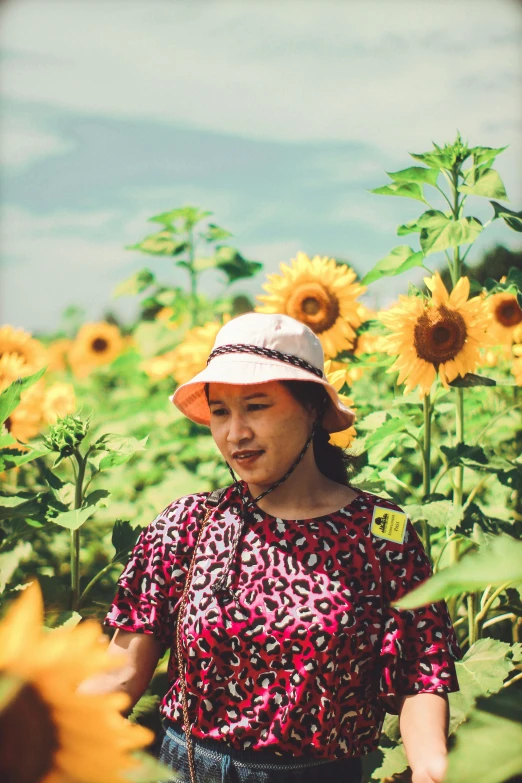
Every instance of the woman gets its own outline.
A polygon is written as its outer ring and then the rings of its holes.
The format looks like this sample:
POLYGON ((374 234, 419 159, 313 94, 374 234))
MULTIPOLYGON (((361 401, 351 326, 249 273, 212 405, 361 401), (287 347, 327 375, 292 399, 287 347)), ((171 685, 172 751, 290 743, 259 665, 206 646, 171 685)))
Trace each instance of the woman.
POLYGON ((376 747, 385 711, 399 714, 401 731, 415 783, 441 783, 446 765, 447 693, 458 689, 453 662, 460 654, 445 606, 441 603, 413 612, 399 612, 390 604, 429 576, 429 564, 414 529, 396 504, 348 486, 343 451, 328 444, 328 433, 347 429, 355 418, 323 375, 323 353, 319 340, 309 328, 285 315, 248 314, 232 320, 220 330, 206 369, 178 388, 171 399, 188 418, 208 426, 235 482, 223 492, 193 494, 172 502, 142 533, 121 578, 106 624, 117 627, 110 649, 128 652, 128 664, 108 685, 126 690, 135 704, 148 685, 160 656, 170 647, 169 690, 161 704, 165 733, 159 757, 182 775, 175 780, 205 783, 240 781, 244 783, 312 783, 334 781, 361 783, 361 758, 376 747))

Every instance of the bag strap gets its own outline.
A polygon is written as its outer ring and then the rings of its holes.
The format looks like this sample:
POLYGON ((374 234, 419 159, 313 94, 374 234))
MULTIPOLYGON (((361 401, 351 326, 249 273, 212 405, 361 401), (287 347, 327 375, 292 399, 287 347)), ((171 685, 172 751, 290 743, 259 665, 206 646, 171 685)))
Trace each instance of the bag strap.
POLYGON ((217 489, 210 493, 206 500, 205 506, 217 507, 221 501, 225 494, 230 488, 230 486, 225 487, 217 489))

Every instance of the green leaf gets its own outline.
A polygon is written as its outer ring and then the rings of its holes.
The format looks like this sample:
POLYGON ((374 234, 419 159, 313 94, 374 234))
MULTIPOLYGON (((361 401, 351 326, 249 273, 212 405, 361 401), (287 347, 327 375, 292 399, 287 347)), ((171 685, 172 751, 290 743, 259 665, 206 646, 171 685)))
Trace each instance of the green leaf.
POLYGON ((407 235, 413 233, 418 233, 422 230, 418 222, 418 218, 417 218, 399 226, 397 230, 397 235, 402 236, 407 235))
POLYGON ((73 531, 79 529, 97 510, 96 506, 90 506, 90 507, 79 509, 74 509, 70 511, 59 514, 51 520, 55 524, 73 531))
POLYGON ((0 451, 0 471, 8 470, 28 463, 34 460, 47 455, 49 450, 34 450, 22 452, 15 449, 4 449, 0 451))
POLYGON ((522 774, 522 704, 519 693, 513 688, 509 688, 487 699, 481 699, 477 708, 472 711, 467 722, 459 728, 456 745, 450 752, 448 771, 444 779, 446 783, 503 783, 522 774))
POLYGON ((488 457, 481 446, 471 446, 465 443, 461 443, 454 447, 440 446, 441 450, 447 458, 449 467, 455 467, 459 465, 485 472, 494 473, 511 469, 512 465, 509 461, 495 455, 488 457))
POLYGON ((468 373, 464 376, 458 376, 452 381, 448 385, 455 388, 467 388, 481 386, 495 386, 498 384, 494 379, 472 373, 468 373))
POLYGON ((167 227, 172 231, 181 230, 185 231, 194 227, 197 223, 214 213, 202 210, 198 207, 186 206, 148 218, 149 222, 157 222, 167 227), (176 226, 177 221, 182 225, 176 226))
POLYGON ((474 167, 488 163, 491 165, 497 156, 507 149, 507 146, 496 148, 478 146, 469 150, 473 160, 474 167))
POLYGON ((33 553, 31 544, 27 541, 18 541, 12 550, 0 553, 0 593, 3 593, 7 585, 11 580, 16 571, 23 562, 31 557, 33 553))
POLYGON ((139 762, 137 766, 131 769, 121 773, 122 777, 132 783, 161 783, 165 780, 165 783, 174 783, 179 780, 180 783, 185 779, 184 773, 177 771, 165 765, 152 756, 146 753, 133 753, 132 755, 135 760, 139 762))
POLYGON ((144 694, 135 705, 129 717, 131 722, 135 722, 140 718, 153 712, 157 707, 160 697, 157 695, 149 692, 144 694))
POLYGON ((448 500, 439 500, 421 504, 413 504, 405 505, 404 509, 413 523, 422 520, 426 520, 431 527, 438 528, 454 527, 460 519, 460 513, 459 509, 455 509, 452 502, 448 500))
POLYGON ((414 252, 411 247, 402 245, 394 248, 389 254, 379 261, 365 276, 361 282, 363 285, 367 285, 386 276, 394 276, 402 273, 416 266, 423 266, 423 254, 420 252, 414 252))
POLYGON ((379 410, 373 412, 368 415, 358 423, 358 429, 363 430, 372 430, 382 425, 386 421, 387 415, 386 411, 379 410))
POLYGON ((47 368, 45 367, 31 375, 19 378, 8 386, 0 395, 0 423, 4 423, 19 404, 21 394, 39 380, 44 374, 47 368))
POLYGON ((435 169, 422 167, 410 167, 400 171, 394 172, 387 172, 388 176, 393 180, 397 182, 418 183, 431 184, 429 185, 436 186, 439 174, 435 169))
POLYGON ((208 242, 218 241, 229 238, 234 235, 232 233, 212 223, 209 223, 206 231, 200 233, 201 238, 208 242))
POLYGON ((417 182, 392 182, 394 183, 370 190, 371 193, 389 196, 397 196, 417 200, 427 204, 423 192, 422 188, 417 182))
POLYGON ((118 562, 126 562, 131 551, 136 543, 140 530, 132 527, 129 521, 118 519, 115 523, 113 529, 111 542, 115 550, 115 555, 113 559, 118 562))
POLYGON ((133 437, 129 437, 113 434, 105 434, 96 441, 91 447, 91 454, 94 452, 101 452, 106 454, 99 462, 97 469, 103 470, 115 467, 126 463, 136 452, 145 450, 145 446, 149 436, 145 436, 141 441, 133 437))
POLYGON ((438 210, 428 210, 419 218, 418 223, 421 228, 420 243, 425 255, 445 250, 452 247, 473 243, 482 230, 482 223, 477 219, 472 217, 455 220, 438 210))
POLYGON ((502 686, 506 678, 515 666, 514 655, 514 647, 504 642, 489 638, 482 638, 471 646, 462 659, 455 663, 460 691, 450 694, 450 714, 451 718, 450 731, 453 732, 467 717, 473 708, 478 697, 496 693, 502 686))
POLYGON ((140 242, 126 247, 126 249, 134 250, 138 250, 147 254, 165 256, 174 256, 178 255, 187 249, 188 245, 185 241, 174 239, 170 230, 164 230, 148 236, 140 242))
POLYGON ((504 200, 508 200, 507 194, 503 183, 497 171, 493 169, 487 169, 479 174, 476 180, 473 183, 473 169, 465 180, 472 179, 471 184, 465 184, 458 187, 459 191, 466 194, 484 197, 504 200))
POLYGON ((522 232, 522 211, 516 212, 510 210, 494 201, 491 201, 494 211, 494 215, 493 219, 502 218, 508 227, 517 232, 522 232))
POLYGON ((39 493, 35 495, 32 493, 20 492, 16 495, 6 495, 0 496, 0 519, 14 520, 17 519, 25 519, 30 516, 36 515, 46 510, 47 497, 47 493, 39 493))
POLYGON ((423 163, 428 167, 439 170, 449 170, 453 167, 454 157, 451 152, 452 151, 442 149, 435 144, 435 151, 424 153, 409 153, 411 157, 423 163))
POLYGON ((389 436, 403 431, 407 422, 403 416, 398 416, 387 420, 370 435, 366 438, 365 445, 368 450, 381 442, 385 438, 389 436))
POLYGON ((105 508, 109 506, 108 500, 112 493, 105 489, 99 489, 88 494, 84 499, 84 507, 94 506, 97 508, 105 508))
POLYGON ((439 572, 398 601, 396 605, 403 609, 411 609, 465 592, 473 592, 483 589, 488 585, 499 585, 509 582, 522 582, 522 541, 518 541, 507 535, 500 535, 495 538, 489 546, 482 547, 478 553, 467 553, 460 562, 439 572))
POLYGON ((377 769, 373 771, 371 780, 380 781, 389 779, 402 772, 408 767, 408 764, 403 744, 399 744, 391 748, 382 749, 384 756, 381 766, 377 769))
POLYGON ((262 269, 263 265, 262 263, 245 259, 236 249, 226 246, 220 246, 216 252, 216 268, 221 270, 226 274, 229 284, 240 279, 248 278, 253 276, 262 269))
POLYGON ((73 628, 77 626, 82 620, 82 616, 76 611, 71 610, 67 610, 60 613, 57 617, 51 630, 55 630, 58 628, 73 628))
POLYGON ((125 295, 136 295, 143 292, 145 290, 152 284, 156 283, 155 275, 148 268, 143 268, 121 283, 114 289, 112 296, 115 298, 125 295))

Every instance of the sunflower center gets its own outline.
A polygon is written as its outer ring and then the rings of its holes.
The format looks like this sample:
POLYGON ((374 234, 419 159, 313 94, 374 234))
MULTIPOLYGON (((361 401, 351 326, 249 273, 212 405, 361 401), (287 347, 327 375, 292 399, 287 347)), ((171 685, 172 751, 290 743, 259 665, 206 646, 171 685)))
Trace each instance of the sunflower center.
POLYGON ((522 310, 515 299, 500 302, 496 309, 495 314, 497 321, 505 327, 512 327, 517 325, 522 322, 522 310))
POLYGON ((93 339, 91 346, 93 351, 97 353, 102 353, 106 351, 108 347, 108 343, 106 339, 101 337, 93 339))
POLYGON ((50 711, 36 689, 30 685, 24 685, 18 692, 16 696, 0 714, 0 780, 4 783, 37 783, 43 779, 51 769, 55 752, 58 747, 57 735, 50 711))
POLYGON ((335 295, 318 282, 308 282, 300 285, 293 291, 287 303, 287 311, 290 316, 304 323, 317 334, 321 333, 331 328, 339 318, 339 301, 335 295))
POLYGON ((465 345, 467 334, 466 324, 461 314, 443 305, 426 310, 418 319, 414 329, 414 344, 418 357, 436 366, 455 358, 465 345))

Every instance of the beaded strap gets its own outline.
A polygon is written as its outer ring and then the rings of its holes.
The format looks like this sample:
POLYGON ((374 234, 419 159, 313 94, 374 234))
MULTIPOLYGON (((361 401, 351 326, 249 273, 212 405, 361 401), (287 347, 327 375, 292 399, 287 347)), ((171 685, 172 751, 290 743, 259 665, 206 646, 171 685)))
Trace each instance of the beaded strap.
POLYGON ((292 354, 285 353, 272 349, 250 344, 233 344, 229 345, 224 345, 217 348, 212 351, 207 361, 207 365, 214 358, 220 355, 232 353, 250 353, 278 360, 306 370, 321 378, 325 377, 323 371, 305 360, 292 354))

